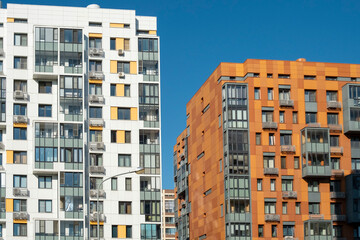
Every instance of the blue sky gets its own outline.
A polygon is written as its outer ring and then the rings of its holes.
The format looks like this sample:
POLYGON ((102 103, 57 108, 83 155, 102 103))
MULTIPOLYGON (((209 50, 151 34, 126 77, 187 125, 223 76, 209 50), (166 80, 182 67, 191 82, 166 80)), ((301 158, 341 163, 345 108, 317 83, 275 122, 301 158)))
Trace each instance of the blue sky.
POLYGON ((84 7, 94 2, 105 8, 135 9, 138 15, 158 16, 158 32, 161 42, 162 120, 162 138, 163 188, 173 188, 173 146, 176 142, 176 138, 186 126, 186 104, 192 96, 217 66, 221 62, 242 62, 248 58, 295 60, 301 57, 311 61, 335 62, 344 63, 360 63, 360 0, 271 0, 236 1, 232 0, 183 0, 179 1, 163 0, 137 0, 123 1, 117 0, 87 1, 18 0, 20 1, 3 1, 3 5, 7 3, 15 3, 70 6, 84 7))

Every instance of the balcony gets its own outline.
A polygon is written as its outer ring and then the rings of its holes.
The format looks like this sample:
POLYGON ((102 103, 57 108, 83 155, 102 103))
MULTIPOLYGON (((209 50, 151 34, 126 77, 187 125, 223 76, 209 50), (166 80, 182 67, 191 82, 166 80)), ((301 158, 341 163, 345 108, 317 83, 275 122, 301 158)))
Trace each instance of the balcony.
POLYGON ((291 199, 297 199, 297 192, 295 191, 283 191, 282 194, 282 198, 291 199))
POLYGON ((103 96, 104 95, 89 95, 89 102, 91 103, 104 104, 105 100, 103 96))
POLYGON ((330 130, 330 132, 342 132, 342 125, 338 124, 328 124, 328 126, 330 130))
POLYGON ((280 215, 274 214, 265 214, 265 222, 280 222, 280 215))
MULTIPOLYGON (((95 189, 91 189, 90 192, 90 198, 97 198, 97 190, 95 189)), ((99 198, 106 198, 106 192, 102 189, 100 189, 99 192, 99 198)))
POLYGON ((279 173, 279 169, 277 168, 264 168, 264 175, 278 175, 279 173))
POLYGON ((93 127, 104 127, 105 122, 104 121, 103 119, 89 119, 89 125, 93 127))
POLYGON ((312 123, 308 123, 307 126, 309 127, 316 128, 320 128, 321 126, 321 124, 316 122, 312 123))
POLYGON ((327 102, 327 109, 341 109, 341 102, 337 101, 331 101, 327 102))
POLYGON ((322 214, 309 214, 309 220, 323 220, 324 219, 324 215, 322 214))
POLYGON ((330 177, 332 173, 331 174, 331 170, 330 166, 303 166, 302 173, 303 178, 310 177, 316 177, 314 178, 323 177, 330 177))
POLYGON ((13 122, 16 123, 26 123, 26 124, 28 123, 28 119, 27 116, 20 115, 17 115, 13 116, 13 122))
POLYGON ((262 128, 265 129, 275 129, 275 131, 278 127, 278 124, 275 122, 263 122, 262 124, 262 128))
POLYGON ((89 74, 89 79, 93 79, 102 80, 104 79, 104 75, 102 71, 90 71, 89 74))
POLYGON ((333 169, 331 172, 331 176, 336 177, 343 177, 344 175, 344 170, 342 169, 333 169))
POLYGON ((28 100, 28 94, 25 92, 21 90, 15 90, 14 93, 14 99, 17 100, 28 100))
POLYGON ((89 145, 89 149, 93 151, 103 151, 105 150, 105 146, 104 142, 91 142, 89 145))
POLYGON ((27 212, 14 212, 13 215, 13 219, 16 220, 28 220, 29 218, 29 216, 27 212))
POLYGON ((294 101, 292 100, 279 100, 279 103, 280 107, 294 107, 294 101))
POLYGON ((296 151, 296 146, 294 145, 281 145, 281 152, 286 153, 295 153, 296 151))
POLYGON ((343 147, 337 146, 331 146, 330 149, 330 153, 336 155, 342 155, 343 153, 343 147))
POLYGON ((331 215, 331 219, 334 221, 340 221, 345 222, 346 220, 346 215, 331 215))
POLYGON ((290 236, 286 236, 285 235, 284 240, 298 240, 300 239, 290 236))
POLYGON ((13 188, 13 195, 15 196, 24 197, 28 197, 29 195, 29 190, 25 188, 13 188))
MULTIPOLYGON (((91 213, 89 218, 91 219, 88 219, 92 222, 96 222, 97 220, 97 218, 98 214, 96 213, 91 213)), ((99 216, 99 221, 101 222, 105 222, 106 220, 106 218, 104 214, 102 213, 100 213, 99 216)))
POLYGON ((343 199, 345 198, 345 192, 330 192, 330 198, 333 199, 340 199, 338 198, 343 199))
POLYGON ((90 166, 89 169, 90 173, 95 174, 105 174, 105 170, 104 166, 90 166))
POLYGON ((94 57, 104 57, 104 50, 101 48, 89 48, 89 56, 94 57))

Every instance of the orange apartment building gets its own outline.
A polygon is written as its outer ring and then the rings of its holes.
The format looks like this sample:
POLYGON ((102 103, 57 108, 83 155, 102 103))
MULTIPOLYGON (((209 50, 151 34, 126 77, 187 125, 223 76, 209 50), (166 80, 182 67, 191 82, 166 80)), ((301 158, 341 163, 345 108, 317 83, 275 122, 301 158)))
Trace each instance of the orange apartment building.
POLYGON ((233 240, 266 239, 327 240, 360 239, 360 65, 314 62, 307 62, 304 58, 293 61, 261 60, 249 59, 242 63, 221 63, 187 104, 187 128, 180 134, 174 147, 175 205, 177 233, 176 237, 181 240, 194 239, 229 239, 233 240))

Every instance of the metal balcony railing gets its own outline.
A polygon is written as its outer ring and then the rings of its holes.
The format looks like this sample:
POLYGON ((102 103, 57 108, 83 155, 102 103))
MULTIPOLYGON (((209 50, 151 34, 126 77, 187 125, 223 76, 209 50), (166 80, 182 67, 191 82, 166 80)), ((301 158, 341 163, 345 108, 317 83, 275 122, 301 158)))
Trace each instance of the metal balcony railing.
POLYGON ((342 155, 343 153, 343 147, 337 146, 331 146, 330 149, 331 154, 337 154, 342 155))
POLYGON ((289 99, 290 100, 279 100, 279 103, 280 107, 294 107, 294 101, 289 99))
POLYGON ((90 173, 95 174, 105 174, 105 170, 104 166, 91 166, 89 167, 90 173))
POLYGON ((279 169, 277 168, 264 168, 264 175, 278 175, 279 173, 279 169))
POLYGON ((263 122, 262 124, 262 128, 265 129, 276 129, 278 128, 278 124, 275 122, 263 122))
POLYGON ((290 153, 295 153, 296 151, 296 146, 294 145, 281 145, 281 152, 290 153))
POLYGON ((283 191, 282 193, 282 197, 284 198, 293 199, 297 199, 297 192, 295 191, 283 191))
POLYGON ((338 124, 328 124, 328 126, 331 132, 341 132, 342 130, 342 125, 338 124))
POLYGON ((341 109, 341 102, 337 101, 330 101, 328 102, 327 103, 327 108, 330 109, 341 109))
POLYGON ((268 222, 280 222, 280 215, 274 214, 265 214, 265 221, 268 222))
POLYGON ((330 192, 330 197, 331 199, 340 198, 345 198, 345 192, 330 192))

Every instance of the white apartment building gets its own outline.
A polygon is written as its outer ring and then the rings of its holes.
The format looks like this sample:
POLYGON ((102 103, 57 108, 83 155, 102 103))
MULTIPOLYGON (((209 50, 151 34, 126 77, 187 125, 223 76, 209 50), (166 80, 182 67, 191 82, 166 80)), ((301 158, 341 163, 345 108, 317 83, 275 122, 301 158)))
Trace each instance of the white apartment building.
POLYGON ((97 219, 99 215, 100 239, 161 239, 161 206, 160 82, 159 39, 157 35, 156 17, 137 16, 134 10, 103 9, 94 4, 85 8, 12 4, 8 4, 6 9, 0 9, 0 155, 1 159, 0 182, 0 237, 4 239, 49 239, 76 240, 97 238, 97 219), (146 172, 140 174, 126 172, 134 171, 142 166, 146 172), (99 214, 97 215, 97 192, 99 192, 99 214), (126 175, 111 177, 122 173, 126 175), (106 178, 110 179, 100 185, 106 178))

